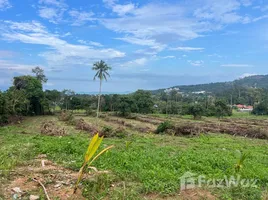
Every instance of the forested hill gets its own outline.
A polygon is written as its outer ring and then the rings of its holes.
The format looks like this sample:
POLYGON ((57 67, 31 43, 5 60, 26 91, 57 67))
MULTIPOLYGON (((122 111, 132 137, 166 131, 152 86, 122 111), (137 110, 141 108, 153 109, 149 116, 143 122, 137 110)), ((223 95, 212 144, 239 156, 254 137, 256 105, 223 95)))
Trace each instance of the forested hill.
MULTIPOLYGON (((188 93, 195 92, 206 91, 204 92, 212 93, 216 94, 225 92, 233 88, 233 87, 258 88, 263 88, 268 89, 268 75, 256 75, 254 76, 246 77, 244 78, 228 82, 208 83, 208 84, 188 85, 182 85, 171 87, 172 88, 179 88, 180 92, 188 93)), ((153 90, 152 93, 154 94, 158 94, 164 91, 166 89, 160 89, 158 90, 153 90)))

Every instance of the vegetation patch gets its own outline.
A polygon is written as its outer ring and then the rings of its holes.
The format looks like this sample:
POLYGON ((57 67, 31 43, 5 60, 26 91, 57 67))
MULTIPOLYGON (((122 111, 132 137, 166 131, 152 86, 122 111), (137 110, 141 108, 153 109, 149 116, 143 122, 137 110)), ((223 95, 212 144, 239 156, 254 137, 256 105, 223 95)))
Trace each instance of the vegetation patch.
POLYGON ((125 128, 121 126, 121 127, 114 128, 109 126, 104 126, 101 131, 100 134, 100 136, 109 137, 116 137, 123 138, 127 136, 128 134, 129 136, 129 134, 125 128))
POLYGON ((166 122, 162 122, 161 125, 160 123, 155 132, 155 133, 159 134, 160 133, 165 133, 168 129, 172 129, 174 127, 173 124, 172 125, 170 121, 164 121, 166 122))
POLYGON ((73 120, 74 119, 73 114, 71 111, 63 110, 58 117, 60 121, 69 122, 73 120))
POLYGON ((0 126, 16 124, 20 124, 22 122, 23 118, 22 116, 18 115, 0 115, 0 126))
POLYGON ((84 122, 86 121, 82 118, 79 119, 75 121, 75 126, 77 130, 82 130, 90 133, 94 135, 95 134, 99 132, 97 128, 90 124, 86 122, 84 122))
POLYGON ((67 134, 66 130, 64 129, 66 128, 59 127, 56 123, 55 121, 46 121, 42 123, 40 128, 41 134, 52 136, 63 136, 67 134))

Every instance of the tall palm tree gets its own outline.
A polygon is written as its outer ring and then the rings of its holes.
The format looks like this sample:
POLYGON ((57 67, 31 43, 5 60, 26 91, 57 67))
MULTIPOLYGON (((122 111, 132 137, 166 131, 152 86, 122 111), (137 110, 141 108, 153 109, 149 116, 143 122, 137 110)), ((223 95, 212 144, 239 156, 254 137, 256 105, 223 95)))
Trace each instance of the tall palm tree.
POLYGON ((94 77, 94 79, 95 81, 97 77, 100 81, 99 92, 98 100, 97 115, 97 119, 99 116, 100 108, 101 94, 102 82, 104 78, 107 82, 107 77, 110 77, 110 74, 107 72, 112 69, 111 67, 106 64, 102 59, 101 61, 94 63, 92 69, 93 70, 97 71, 97 72, 94 77))

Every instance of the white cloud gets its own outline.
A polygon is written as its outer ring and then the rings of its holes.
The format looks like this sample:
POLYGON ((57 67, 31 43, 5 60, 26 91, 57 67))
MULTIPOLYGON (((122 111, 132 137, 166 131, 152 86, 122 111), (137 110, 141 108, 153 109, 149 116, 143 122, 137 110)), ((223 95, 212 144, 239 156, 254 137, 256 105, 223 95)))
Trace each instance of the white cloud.
POLYGON ((175 48, 170 48, 170 50, 179 51, 201 51, 205 49, 203 48, 189 47, 173 47, 175 48))
POLYGON ((40 8, 39 12, 39 16, 46 19, 53 19, 58 17, 58 14, 57 9, 44 7, 45 8, 40 8))
POLYGON ((222 58, 222 56, 218 54, 214 53, 215 54, 209 54, 208 57, 215 57, 222 58))
POLYGON ((166 59, 172 59, 177 57, 174 56, 164 56, 161 58, 166 59))
POLYGON ((212 0, 204 0, 203 2, 203 6, 199 8, 194 11, 194 16, 201 19, 208 20, 213 20, 222 23, 226 24, 240 22, 243 18, 242 16, 237 13, 241 5, 239 1, 235 0, 216 0, 218 1, 212 0))
POLYGON ((120 64, 121 67, 131 67, 144 66, 148 61, 148 59, 144 57, 145 58, 140 58, 136 59, 120 64))
POLYGON ((10 4, 9 0, 0 0, 0 11, 2 11, 8 9, 12 7, 11 2, 10 4))
POLYGON ((118 14, 120 16, 124 15, 131 12, 135 9, 135 5, 131 3, 130 4, 122 5, 115 5, 112 7, 113 11, 114 12, 118 14))
POLYGON ((92 12, 88 12, 80 11, 73 9, 74 10, 69 11, 69 15, 71 16, 73 21, 72 25, 77 26, 83 25, 84 24, 88 21, 92 21, 97 20, 91 16, 94 16, 94 13, 92 12))
POLYGON ((12 41, 19 41, 23 43, 31 44, 42 45, 49 47, 49 50, 39 54, 47 60, 49 64, 54 65, 77 64, 89 65, 93 61, 97 59, 109 59, 121 57, 125 57, 125 53, 110 48, 96 49, 92 47, 84 45, 76 45, 68 43, 64 40, 60 39, 58 35, 55 35, 47 31, 41 24, 37 22, 27 23, 21 23, 6 21, 5 23, 7 27, 6 32, 0 33, 5 40, 12 41))
POLYGON ((37 66, 35 65, 30 65, 20 64, 9 61, 4 60, 0 60, 0 70, 11 71, 22 73, 27 73, 31 72, 31 70, 35 67, 37 66))
POLYGON ((148 40, 152 39, 159 43, 167 43, 164 41, 168 41, 173 38, 178 39, 191 39, 199 37, 198 30, 200 24, 190 19, 188 19, 182 16, 183 11, 181 7, 175 4, 152 4, 152 3, 142 7, 133 9, 130 15, 118 17, 119 18, 103 19, 101 22, 109 29, 119 32, 130 34, 136 38, 142 39, 146 38, 148 40), (196 28, 196 31, 192 30, 196 28))
POLYGON ((254 76, 258 74, 252 73, 245 73, 240 76, 238 77, 241 79, 247 77, 254 76))
POLYGON ((39 0, 39 3, 42 4, 51 5, 59 7, 62 7, 64 5, 65 6, 64 0, 39 0))
POLYGON ((224 64, 220 66, 225 67, 233 67, 236 68, 234 67, 240 68, 249 67, 253 67, 253 65, 245 64, 224 64))
POLYGON ((242 5, 247 7, 252 5, 252 1, 254 0, 241 0, 242 5))
POLYGON ((143 55, 156 55, 157 53, 158 52, 154 49, 149 48, 147 49, 139 49, 135 51, 135 54, 137 54, 140 55, 138 54, 143 55))
POLYGON ((45 33, 47 32, 45 27, 43 25, 36 21, 26 22, 21 22, 5 21, 0 21, 3 22, 2 25, 7 25, 9 26, 5 27, 5 30, 8 29, 15 31, 21 31, 37 33, 45 33))
POLYGON ((131 37, 125 37, 121 38, 114 38, 120 40, 133 44, 141 45, 142 46, 149 46, 153 49, 157 51, 162 51, 165 47, 165 45, 158 43, 154 40, 152 39, 141 38, 131 37))
POLYGON ((91 41, 79 40, 78 41, 79 43, 87 45, 99 47, 103 47, 104 46, 100 43, 91 41))
MULTIPOLYGON (((245 14, 241 11, 243 6, 250 6, 252 0, 195 0, 191 3, 184 1, 169 3, 163 3, 166 1, 160 1, 141 4, 121 4, 114 0, 104 0, 105 5, 118 15, 111 18, 103 18, 99 20, 106 28, 125 35, 125 37, 116 38, 130 43, 145 46, 152 46, 156 44, 165 47, 177 41, 182 41, 189 40, 201 37, 210 32, 224 29, 227 25, 237 23, 249 23, 266 18, 266 16, 250 16, 245 14), (115 12, 115 7, 122 8, 123 12, 115 12)), ((161 51, 166 48, 162 48, 161 51)))
POLYGON ((114 0, 103 0, 103 1, 107 6, 107 7, 111 8, 113 12, 119 14, 117 15, 122 16, 128 13, 131 13, 136 8, 135 4, 131 3, 122 5, 120 4, 116 4, 116 1, 114 0))
POLYGON ((6 51, 0 50, 0 58, 6 58, 13 57, 17 54, 15 52, 11 51, 6 51))
POLYGON ((49 22, 57 24, 58 23, 63 21, 63 16, 65 11, 67 10, 68 6, 63 0, 39 0, 39 11, 38 9, 39 16, 45 19, 49 20, 49 22))
POLYGON ((191 64, 193 66, 203 66, 204 62, 203 60, 195 60, 197 61, 188 60, 187 62, 191 64))

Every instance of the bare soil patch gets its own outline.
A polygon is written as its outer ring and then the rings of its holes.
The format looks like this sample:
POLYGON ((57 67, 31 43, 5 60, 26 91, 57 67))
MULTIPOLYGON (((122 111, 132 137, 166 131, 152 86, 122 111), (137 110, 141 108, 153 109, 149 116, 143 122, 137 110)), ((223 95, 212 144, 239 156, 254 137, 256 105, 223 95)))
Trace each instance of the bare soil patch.
POLYGON ((16 196, 22 199, 29 199, 30 195, 40 196, 45 196, 43 189, 40 184, 34 181, 33 179, 40 181, 45 187, 50 198, 51 199, 63 199, 61 200, 70 199, 84 199, 84 198, 79 190, 74 196, 73 191, 74 184, 77 178, 77 172, 72 171, 68 169, 61 167, 48 160, 47 160, 45 156, 41 156, 34 160, 30 165, 24 166, 19 167, 12 171, 10 177, 10 182, 6 184, 1 186, 4 194, 5 199, 11 199, 16 196), (17 191, 20 190, 20 192, 17 191))
POLYGON ((209 191, 201 189, 187 189, 189 190, 185 190, 181 191, 180 196, 182 200, 198 200, 202 199, 211 200, 216 200, 217 198, 216 196, 212 195, 209 191))

